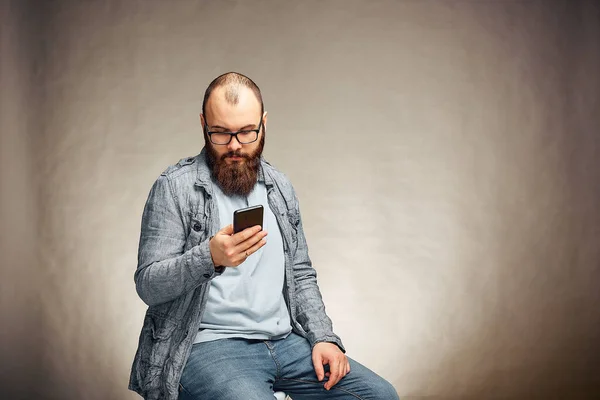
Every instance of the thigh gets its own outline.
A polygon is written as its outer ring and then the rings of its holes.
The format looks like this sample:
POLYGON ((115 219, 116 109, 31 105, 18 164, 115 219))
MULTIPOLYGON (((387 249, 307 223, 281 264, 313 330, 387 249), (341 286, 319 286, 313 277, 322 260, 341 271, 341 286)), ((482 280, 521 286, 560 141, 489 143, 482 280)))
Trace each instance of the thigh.
MULTIPOLYGON (((295 334, 296 337, 280 349, 281 353, 277 355, 282 362, 281 374, 275 383, 275 389, 285 391, 295 400, 314 400, 319 399, 354 400, 358 399, 381 400, 390 400, 399 399, 397 392, 389 382, 358 362, 348 357, 351 371, 344 377, 329 391, 324 389, 324 385, 328 378, 318 382, 312 361, 312 351, 307 340, 295 334)), ((325 371, 329 370, 326 365, 325 371)))
POLYGON ((216 341, 194 344, 180 380, 180 400, 244 400, 253 399, 260 400, 273 398, 273 384, 276 370, 274 362, 263 342, 240 339, 221 339, 216 341))

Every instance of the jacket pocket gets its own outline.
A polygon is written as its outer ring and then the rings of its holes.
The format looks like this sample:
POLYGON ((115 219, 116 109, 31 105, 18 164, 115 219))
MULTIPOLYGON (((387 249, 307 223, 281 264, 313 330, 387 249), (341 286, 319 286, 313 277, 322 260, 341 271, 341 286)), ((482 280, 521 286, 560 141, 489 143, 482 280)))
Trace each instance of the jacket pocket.
POLYGON ((184 252, 196 246, 206 239, 207 234, 207 230, 206 217, 203 215, 199 216, 191 216, 189 227, 188 238, 187 236, 184 252))
POLYGON ((140 339, 138 365, 138 378, 141 387, 145 390, 150 390, 159 388, 162 383, 163 369, 166 361, 169 357, 174 333, 178 325, 175 321, 156 314, 147 313, 145 317, 140 339))
POLYGON ((141 361, 147 362, 151 364, 162 366, 169 353, 171 340, 174 332, 178 325, 176 321, 154 314, 147 314, 144 321, 141 335, 142 335, 140 347, 141 353, 141 361))
POLYGON ((175 321, 156 314, 147 313, 144 322, 140 336, 140 342, 138 350, 138 380, 141 387, 145 390, 157 389, 161 384, 165 362, 169 357, 173 340, 173 334, 178 325, 175 321))
POLYGON ((296 249, 298 244, 298 239, 300 219, 299 213, 294 209, 293 210, 289 210, 287 215, 290 228, 292 243, 292 249, 296 249))

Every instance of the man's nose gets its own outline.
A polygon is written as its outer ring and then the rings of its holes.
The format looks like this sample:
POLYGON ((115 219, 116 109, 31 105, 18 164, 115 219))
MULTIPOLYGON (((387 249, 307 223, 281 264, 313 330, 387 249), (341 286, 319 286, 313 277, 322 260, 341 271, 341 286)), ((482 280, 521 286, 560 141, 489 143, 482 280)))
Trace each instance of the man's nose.
POLYGON ((228 145, 228 150, 230 151, 234 151, 238 150, 242 148, 242 146, 239 142, 235 136, 232 136, 230 141, 228 145))
POLYGON ((230 141, 228 145, 228 150, 230 151, 234 151, 238 150, 242 148, 242 146, 237 139, 236 136, 232 136, 230 141))

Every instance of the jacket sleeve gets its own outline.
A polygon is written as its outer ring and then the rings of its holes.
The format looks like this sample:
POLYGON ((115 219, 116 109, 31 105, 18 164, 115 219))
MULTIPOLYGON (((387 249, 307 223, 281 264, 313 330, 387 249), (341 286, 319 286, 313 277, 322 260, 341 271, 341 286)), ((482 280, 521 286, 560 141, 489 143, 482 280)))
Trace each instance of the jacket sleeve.
POLYGON ((346 352, 341 340, 337 335, 333 333, 333 325, 331 319, 327 316, 321 293, 317 283, 317 275, 316 270, 312 267, 312 263, 308 254, 308 248, 303 230, 302 222, 297 197, 293 194, 296 206, 295 213, 297 214, 292 218, 291 225, 291 229, 295 230, 298 243, 296 252, 293 261, 293 269, 294 273, 296 304, 297 310, 296 314, 297 320, 307 334, 307 338, 313 348, 316 343, 323 342, 330 342, 335 344, 340 348, 342 352, 346 352))
POLYGON ((134 276, 137 292, 140 297, 147 305, 151 306, 171 301, 201 285, 220 273, 215 271, 208 245, 208 239, 184 252, 187 235, 181 209, 173 193, 170 180, 167 175, 161 175, 154 184, 150 192, 143 211, 138 254, 138 264, 134 276))

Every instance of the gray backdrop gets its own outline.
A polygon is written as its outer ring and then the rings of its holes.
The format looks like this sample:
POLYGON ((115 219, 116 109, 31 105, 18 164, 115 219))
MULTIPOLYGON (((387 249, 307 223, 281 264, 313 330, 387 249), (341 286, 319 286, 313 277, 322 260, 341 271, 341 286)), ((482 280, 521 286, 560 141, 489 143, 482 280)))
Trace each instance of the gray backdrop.
POLYGON ((590 398, 599 393, 600 302, 600 134, 600 4, 596 1, 119 1, 3 1, 1 13, 1 283, 1 386, 6 398, 83 399, 138 399, 126 386, 146 305, 136 296, 133 279, 142 209, 152 183, 169 164, 199 152, 203 144, 198 115, 205 86, 218 74, 232 70, 249 75, 261 87, 269 116, 265 157, 289 176, 298 191, 309 247, 330 317, 352 356, 392 382, 403 399, 503 399, 590 398))

